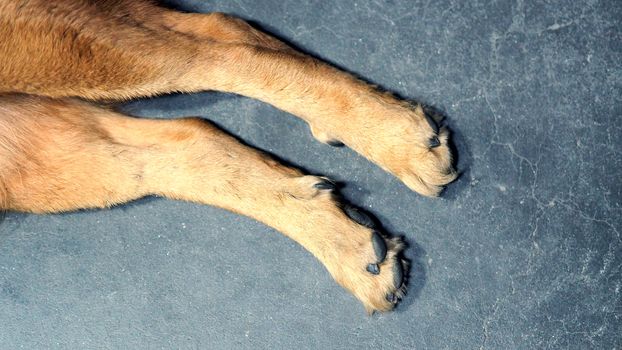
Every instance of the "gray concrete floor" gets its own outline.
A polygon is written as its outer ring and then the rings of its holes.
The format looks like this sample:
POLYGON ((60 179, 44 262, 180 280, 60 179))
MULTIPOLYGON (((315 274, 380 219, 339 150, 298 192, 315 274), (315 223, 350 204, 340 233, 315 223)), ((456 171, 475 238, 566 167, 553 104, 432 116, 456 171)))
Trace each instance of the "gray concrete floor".
POLYGON ((359 303, 333 282, 326 271, 308 252, 273 230, 250 219, 207 206, 149 198, 106 211, 87 211, 61 215, 42 216, 8 213, 0 226, 0 348, 233 349, 402 349, 619 348, 622 344, 622 242, 621 133, 622 99, 622 3, 618 1, 406 1, 195 1, 177 1, 187 11, 225 11, 247 18, 300 47, 402 95, 434 105, 448 116, 462 176, 440 199, 424 199, 349 149, 332 148, 315 142, 303 122, 265 104, 241 97, 207 94, 165 97, 128 104, 124 109, 133 114, 156 117, 202 115, 251 144, 314 173, 327 175, 345 183, 344 196, 376 215, 390 232, 405 235, 411 246, 407 252, 413 263, 410 293, 396 312, 368 317, 359 303))

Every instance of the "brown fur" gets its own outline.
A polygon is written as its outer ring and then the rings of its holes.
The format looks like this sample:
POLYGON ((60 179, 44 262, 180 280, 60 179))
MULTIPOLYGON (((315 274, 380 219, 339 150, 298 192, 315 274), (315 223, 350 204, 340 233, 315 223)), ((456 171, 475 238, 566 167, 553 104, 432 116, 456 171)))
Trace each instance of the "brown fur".
POLYGON ((87 208, 104 208, 152 194, 219 206, 260 220, 297 241, 321 260, 335 279, 362 301, 368 311, 390 309, 395 305, 384 297, 389 294, 402 295, 404 285, 393 286, 394 265, 403 263, 397 256, 402 247, 398 239, 386 239, 388 253, 377 276, 367 272, 365 267, 376 260, 370 238, 373 230, 349 219, 335 201, 331 190, 314 187, 325 179, 307 176, 241 144, 208 123, 194 118, 164 121, 131 118, 94 103, 98 100, 121 100, 164 93, 216 90, 238 93, 265 101, 304 119, 320 142, 339 140, 401 179, 406 185, 424 195, 436 196, 443 185, 455 179, 445 129, 440 129, 440 147, 430 148, 428 142, 435 134, 419 106, 415 108, 313 58, 301 54, 238 19, 222 14, 187 14, 164 9, 144 0, 38 0, 16 1, 0 0, 0 209, 40 213, 51 213, 87 208))

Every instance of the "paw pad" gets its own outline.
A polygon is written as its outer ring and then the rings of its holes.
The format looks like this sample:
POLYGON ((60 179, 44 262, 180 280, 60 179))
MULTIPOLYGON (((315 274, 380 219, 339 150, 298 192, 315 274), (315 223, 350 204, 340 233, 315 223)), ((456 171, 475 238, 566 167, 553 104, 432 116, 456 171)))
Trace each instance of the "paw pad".
POLYGON ((373 228, 374 224, 370 217, 366 214, 353 206, 347 205, 343 208, 348 217, 359 224, 365 226, 369 228, 373 228))
POLYGON ((428 140, 428 144, 430 148, 435 148, 441 145, 441 143, 437 136, 434 136, 428 140))
POLYGON ((387 253, 387 246, 385 241, 383 237, 382 238, 378 232, 373 232, 372 237, 372 244, 377 260, 378 263, 382 262, 385 258, 387 253))
POLYGON ((402 264, 400 261, 396 261, 393 266, 393 271, 394 279, 393 277, 394 286, 397 290, 398 289, 402 286, 403 278, 403 269, 402 264))
POLYGON ((341 142, 342 141, 335 140, 330 140, 325 143, 327 144, 334 147, 341 147, 345 145, 341 142))
POLYGON ((369 272, 375 275, 377 275, 380 273, 380 269, 378 265, 378 264, 373 263, 375 264, 369 264, 366 269, 369 272))
POLYGON ((435 121, 428 115, 424 113, 424 116, 427 122, 434 132, 434 133, 438 135, 439 131, 439 128, 435 121))

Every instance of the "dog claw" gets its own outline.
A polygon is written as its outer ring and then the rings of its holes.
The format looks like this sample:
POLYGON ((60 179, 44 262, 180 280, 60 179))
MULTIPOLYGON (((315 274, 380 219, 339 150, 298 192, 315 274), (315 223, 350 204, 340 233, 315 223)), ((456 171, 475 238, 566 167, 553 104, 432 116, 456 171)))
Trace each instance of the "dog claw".
POLYGON ((377 275, 381 272, 380 271, 378 264, 373 263, 375 264, 370 264, 368 265, 366 270, 371 273, 375 275, 377 275))
POLYGON ((387 248, 386 243, 384 239, 379 233, 375 231, 372 235, 372 242, 373 248, 377 258, 378 263, 382 262, 385 258, 387 253, 387 248))
POLYGON ((374 224, 370 217, 363 212, 354 207, 348 205, 344 209, 345 213, 353 220, 359 224, 367 227, 372 228, 374 227, 374 224))
POLYGON ((399 260, 394 263, 393 270, 394 278, 393 280, 395 288, 398 289, 402 286, 403 278, 403 269, 402 264, 399 260))

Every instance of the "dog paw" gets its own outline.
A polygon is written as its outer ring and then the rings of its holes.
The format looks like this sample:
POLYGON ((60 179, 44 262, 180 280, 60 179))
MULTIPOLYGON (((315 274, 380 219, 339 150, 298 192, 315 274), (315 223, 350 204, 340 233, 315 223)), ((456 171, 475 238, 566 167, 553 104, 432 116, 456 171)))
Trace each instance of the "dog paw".
POLYGON ((397 177, 411 189, 425 196, 437 196, 445 185, 456 179, 457 175, 452 166, 452 155, 448 145, 449 131, 444 127, 439 127, 436 121, 426 114, 421 106, 414 106, 383 95, 381 99, 374 99, 366 104, 361 104, 355 116, 346 122, 320 127, 312 125, 312 133, 323 142, 339 140, 362 155, 397 177), (317 130, 330 130, 330 132, 323 132, 317 130))
POLYGON ((376 230, 374 223, 365 213, 356 208, 349 205, 344 205, 343 210, 347 217, 357 224, 352 228, 357 232, 352 232, 346 236, 351 241, 346 245, 340 245, 342 251, 338 259, 330 269, 338 283, 353 293, 363 304, 367 312, 371 314, 375 311, 383 312, 392 310, 406 293, 406 278, 408 270, 408 263, 400 257, 404 246, 400 238, 387 236, 376 230))
POLYGON ((430 196, 437 196, 445 186, 456 179, 457 174, 452 167, 452 154, 448 145, 449 131, 444 127, 439 127, 436 121, 424 112, 420 105, 404 113, 401 127, 403 131, 402 136, 395 139, 391 150, 385 153, 378 162, 384 167, 401 179, 409 188, 423 195, 430 196))
MULTIPOLYGON (((314 236, 320 244, 315 254, 324 264, 335 280, 362 302, 369 315, 375 311, 383 312, 392 310, 398 303, 406 292, 408 264, 401 256, 404 245, 401 239, 397 237, 389 237, 378 230, 373 220, 365 213, 359 209, 349 205, 342 205, 325 218, 328 225, 324 227, 319 227, 314 236)), ((325 180, 317 183, 314 187, 320 191, 325 192, 334 190, 334 185, 329 181, 325 180)))
POLYGON ((285 224, 283 231, 306 248, 321 261, 335 280, 362 302, 368 313, 390 311, 400 301, 406 291, 408 264, 401 256, 404 245, 399 237, 391 237, 381 232, 373 220, 363 211, 353 206, 342 203, 337 192, 337 184, 324 177, 307 175, 287 179, 287 185, 282 187, 280 199, 289 205, 286 216, 280 218, 279 228, 285 224))
POLYGON ((362 153, 386 170, 399 178, 411 189, 425 196, 437 196, 445 185, 453 181, 458 176, 452 167, 452 157, 448 142, 449 133, 446 128, 438 126, 437 122, 425 113, 421 106, 412 107, 402 104, 391 106, 388 112, 380 117, 380 124, 363 128, 363 130, 368 130, 370 142, 358 142, 357 146, 361 149, 362 153))

